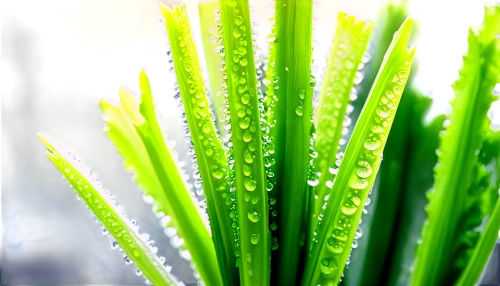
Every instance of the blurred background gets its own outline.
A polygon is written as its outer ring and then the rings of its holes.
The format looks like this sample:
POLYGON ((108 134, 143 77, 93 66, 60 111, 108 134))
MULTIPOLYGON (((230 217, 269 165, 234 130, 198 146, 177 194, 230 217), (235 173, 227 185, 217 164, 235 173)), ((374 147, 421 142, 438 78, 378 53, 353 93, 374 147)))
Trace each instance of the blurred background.
MULTIPOLYGON (((173 265, 173 273, 187 283, 195 283, 189 264, 178 257, 151 211, 151 206, 142 202, 142 195, 131 174, 124 171, 121 158, 102 130, 104 125, 98 104, 102 95, 117 96, 118 87, 123 84, 133 90, 138 91, 137 79, 140 69, 145 67, 150 77, 155 99, 164 119, 170 139, 178 142, 177 148, 181 161, 186 159, 176 106, 172 92, 173 81, 168 71, 164 31, 159 22, 158 0, 3 0, 0 9, 2 14, 1 83, 2 150, 1 155, 2 195, 1 210, 2 236, 0 284, 5 285, 141 285, 144 279, 135 275, 133 266, 125 266, 120 251, 110 250, 111 239, 100 234, 100 227, 45 155, 45 148, 36 137, 36 131, 43 132, 83 157, 84 163, 97 173, 105 188, 115 194, 129 217, 137 220, 141 231, 150 234, 169 264, 173 265)), ((414 0, 409 3, 409 14, 418 22, 418 35, 411 44, 417 47, 418 72, 414 81, 416 87, 433 96, 434 102, 429 117, 451 110, 448 101, 454 96, 450 85, 457 77, 467 45, 468 26, 480 26, 483 14, 483 1, 473 0, 463 1, 414 0)), ((388 1, 376 0, 319 0, 317 12, 315 63, 320 71, 326 63, 325 55, 333 35, 337 10, 341 10, 364 19, 377 19, 377 11, 388 1)), ((268 0, 253 0, 261 47, 265 50, 265 36, 269 29, 270 6, 268 0)), ((496 259, 489 264, 489 273, 484 278, 485 284, 494 281, 498 267, 496 259)), ((495 103, 490 112, 495 124, 500 124, 500 103, 495 103)), ((196 11, 193 1, 188 1, 190 6, 191 18, 197 30, 196 11)))

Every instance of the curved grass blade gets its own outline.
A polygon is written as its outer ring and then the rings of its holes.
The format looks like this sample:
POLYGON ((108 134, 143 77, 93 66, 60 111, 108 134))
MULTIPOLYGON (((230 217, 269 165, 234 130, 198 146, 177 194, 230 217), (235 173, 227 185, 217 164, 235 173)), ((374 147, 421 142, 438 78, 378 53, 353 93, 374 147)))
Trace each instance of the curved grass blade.
MULTIPOLYGON (((424 205, 426 200, 425 193, 433 184, 432 169, 436 162, 435 150, 438 146, 438 133, 442 128, 443 118, 439 119, 430 126, 424 126, 424 117, 433 100, 422 95, 412 87, 412 76, 418 68, 414 64, 394 120, 384 152, 383 160, 369 201, 358 233, 364 237, 358 240, 357 247, 352 253, 350 267, 344 272, 343 285, 376 284, 397 284, 387 282, 391 267, 400 268, 405 275, 407 271, 400 263, 393 263, 393 256, 405 253, 410 259, 406 261, 410 263, 420 227, 425 219, 424 205)), ((360 100, 353 103, 360 110, 359 104, 366 99, 369 87, 383 59, 386 48, 389 46, 395 32, 408 15, 405 2, 388 4, 379 12, 379 21, 381 25, 375 28, 373 45, 370 51, 372 60, 368 61, 364 77, 369 81, 362 81, 359 87, 360 100)), ((402 282, 396 283, 399 285, 408 284, 406 279, 406 283, 402 282)), ((415 37, 415 25, 411 38, 415 37)))
POLYGON ((322 222, 319 226, 318 235, 313 237, 310 241, 310 253, 308 257, 304 277, 302 281, 302 285, 338 284, 349 255, 356 230, 360 220, 364 203, 373 184, 380 165, 382 152, 386 142, 410 69, 415 49, 407 50, 407 46, 413 21, 409 18, 403 24, 395 36, 386 54, 384 61, 375 81, 369 96, 346 149, 345 156, 340 168, 329 198, 322 222))
POLYGON ((49 158, 60 171, 96 217, 115 239, 128 257, 135 263, 138 268, 149 281, 157 285, 176 285, 183 284, 170 274, 156 255, 147 242, 142 239, 140 235, 131 223, 125 220, 120 210, 118 210, 110 195, 104 192, 100 183, 93 178, 88 168, 84 168, 57 142, 40 133, 37 133, 40 139, 48 149, 46 153, 49 158))
POLYGON ((320 173, 318 185, 314 189, 314 196, 311 207, 312 215, 310 225, 310 235, 312 235, 317 225, 319 215, 325 202, 324 198, 328 195, 333 184, 335 176, 332 172, 338 152, 339 142, 342 137, 343 124, 352 91, 355 86, 356 73, 366 50, 373 27, 373 21, 357 21, 354 16, 349 16, 345 13, 339 12, 337 18, 337 27, 322 86, 318 108, 315 114, 316 132, 315 149, 317 153, 317 157, 314 162, 316 171, 320 173))
POLYGON ((413 143, 411 148, 412 152, 409 160, 404 193, 401 203, 402 212, 400 214, 399 227, 393 240, 395 242, 387 262, 390 263, 385 275, 382 279, 386 279, 388 285, 408 285, 410 277, 410 269, 412 264, 416 246, 422 226, 425 220, 425 212, 424 208, 427 202, 426 193, 432 186, 434 182, 433 173, 433 168, 437 162, 437 156, 435 151, 439 146, 439 133, 443 130, 443 126, 446 116, 440 115, 433 120, 429 125, 424 128, 411 126, 413 143))
POLYGON ((195 44, 191 34, 189 21, 185 6, 174 6, 173 10, 162 4, 161 8, 165 21, 183 105, 185 110, 186 118, 197 157, 197 161, 207 202, 212 231, 212 235, 217 253, 221 272, 225 285, 233 285, 238 283, 235 253, 236 227, 232 225, 236 220, 234 207, 230 197, 228 182, 229 170, 226 155, 221 143, 217 136, 210 113, 208 100, 206 94, 195 44), (232 218, 229 213, 233 213, 232 218))
POLYGON ((491 214, 488 222, 476 246, 466 267, 461 274, 455 285, 474 285, 478 280, 492 252, 498 238, 500 227, 500 200, 497 198, 495 207, 491 214))
MULTIPOLYGON (((474 169, 479 160, 476 151, 481 147, 488 125, 487 112, 494 99, 492 92, 500 77, 500 40, 494 37, 500 29, 500 6, 486 7, 483 28, 477 33, 470 29, 468 40, 469 46, 459 78, 453 85, 456 96, 452 104, 453 110, 450 117, 450 124, 441 138, 439 153, 438 166, 435 171, 435 184, 434 189, 429 195, 429 203, 426 208, 428 219, 422 231, 422 244, 419 246, 415 262, 415 268, 411 281, 412 285, 453 283, 457 277, 453 273, 455 265, 452 263, 457 253, 456 248, 460 241, 457 236, 467 235, 462 224, 462 215, 468 211, 471 197, 477 196, 477 190, 471 189, 474 185, 474 169)), ((482 214, 476 213, 475 217, 482 214)), ((469 225, 470 229, 475 226, 469 225)))
POLYGON ((234 156, 234 169, 237 199, 237 212, 239 224, 240 262, 240 279, 242 285, 268 285, 270 276, 268 199, 266 187, 267 181, 264 171, 259 103, 260 93, 257 88, 257 83, 254 57, 249 5, 247 0, 230 0, 221 2, 221 17, 227 78, 227 89, 234 156))
POLYGON ((214 284, 221 283, 214 247, 208 231, 199 214, 199 209, 194 203, 181 176, 178 168, 168 148, 156 118, 149 81, 143 69, 140 74, 139 83, 141 90, 141 102, 139 103, 133 96, 122 89, 120 94, 121 102, 119 106, 115 106, 108 101, 102 99, 101 104, 109 130, 106 132, 124 158, 127 169, 132 170, 136 173, 136 180, 147 195, 152 197, 157 211, 168 215, 175 226, 180 237, 184 240, 185 248, 189 251, 193 261, 202 279, 208 284, 214 284))
MULTIPOLYGON (((358 88, 357 99, 352 103, 353 107, 353 110, 350 115, 352 122, 357 122, 362 109, 367 99, 369 92, 383 61, 385 53, 391 42, 394 34, 403 22, 408 17, 407 6, 407 1, 398 1, 398 3, 390 3, 383 8, 376 21, 377 26, 374 30, 372 38, 372 44, 368 50, 366 57, 367 62, 363 70, 363 79, 358 88)), ((354 128, 353 124, 350 128, 354 128)))

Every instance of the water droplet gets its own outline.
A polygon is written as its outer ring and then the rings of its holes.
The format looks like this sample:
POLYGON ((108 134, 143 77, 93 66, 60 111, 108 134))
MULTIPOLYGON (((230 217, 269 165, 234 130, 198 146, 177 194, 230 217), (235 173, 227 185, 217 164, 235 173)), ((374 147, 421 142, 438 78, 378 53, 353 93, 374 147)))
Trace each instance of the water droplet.
POLYGON ((253 205, 254 204, 257 204, 259 200, 259 198, 260 197, 256 196, 254 197, 253 197, 251 201, 253 205))
POLYGON ((329 276, 333 274, 337 270, 337 266, 333 260, 328 258, 327 259, 323 259, 320 266, 321 271, 325 276, 329 276))
POLYGON ((312 75, 310 77, 310 86, 313 87, 315 86, 316 82, 316 78, 312 75))
POLYGON ((248 274, 249 276, 253 276, 253 270, 248 270, 248 274))
POLYGON ((356 174, 361 178, 368 178, 372 173, 373 172, 371 166, 367 161, 362 160, 358 162, 358 166, 356 169, 356 174))
POLYGON ((256 222, 260 221, 261 215, 255 210, 251 210, 249 211, 247 216, 249 220, 255 223, 258 223, 256 222))
POLYGON ((394 85, 393 92, 397 95, 401 95, 402 93, 402 88, 400 86, 396 85, 395 87, 394 85))
POLYGON ((248 150, 245 150, 244 155, 244 159, 246 163, 253 163, 253 157, 252 153, 248 150))
POLYGON ((272 33, 270 34, 266 37, 266 41, 269 43, 271 43, 275 41, 276 41, 276 37, 275 34, 272 33))
POLYGON ((240 63, 240 65, 244 67, 248 65, 248 63, 247 59, 243 59, 245 58, 241 59, 239 63, 240 63))
POLYGON ((237 113, 238 117, 242 118, 242 116, 243 118, 246 114, 245 110, 241 109, 239 109, 237 113))
POLYGON ((259 243, 260 235, 258 234, 252 234, 250 238, 251 243, 255 245, 259 243))
POLYGON ((254 191, 256 188, 257 184, 255 180, 248 178, 247 177, 244 181, 245 189, 249 191, 254 191))
POLYGON ((308 185, 314 187, 318 185, 319 184, 319 180, 316 178, 312 179, 311 179, 307 181, 308 185))
POLYGON ((295 108, 295 112, 298 116, 302 117, 304 113, 304 109, 303 106, 298 106, 295 108))
POLYGON ((381 117, 382 118, 386 118, 390 116, 391 112, 392 111, 388 108, 384 106, 379 106, 376 110, 377 115, 381 117))
POLYGON ((361 228, 359 227, 358 227, 355 234, 355 239, 360 239, 358 238, 362 237, 363 232, 361 228))
POLYGON ((209 133, 211 129, 209 124, 207 123, 205 123, 202 128, 202 132, 206 134, 207 134, 209 133))
POLYGON ((298 97, 303 100, 304 98, 305 100, 306 92, 305 90, 304 90, 299 90, 298 93, 298 97))
POLYGON ((247 142, 247 143, 251 141, 252 140, 252 136, 250 131, 249 130, 245 130, 243 133, 243 141, 247 142))
POLYGON ((349 203, 346 203, 342 205, 342 212, 346 215, 351 215, 355 213, 357 209, 354 205, 349 203))
POLYGON ((235 24, 239 26, 240 25, 243 23, 243 18, 241 16, 237 16, 235 19, 235 24))
POLYGON ((138 269, 136 269, 135 273, 137 276, 141 276, 142 275, 142 271, 138 269))
POLYGON ((246 260, 247 262, 251 262, 252 260, 252 256, 249 252, 246 256, 246 260))
POLYGON ((247 164, 244 164, 243 167, 243 172, 245 176, 250 176, 252 171, 251 166, 247 164))
POLYGON ((241 99, 242 103, 246 105, 247 104, 249 103, 250 99, 250 95, 248 94, 243 94, 241 97, 241 99))
POLYGON ((237 27, 236 28, 235 27, 233 31, 233 35, 236 39, 237 38, 241 37, 241 29, 237 27))
POLYGON ((277 226, 275 222, 272 222, 270 226, 270 229, 274 231, 275 230, 277 229, 277 226))
POLYGON ((364 143, 364 147, 369 150, 373 150, 371 151, 378 149, 381 145, 381 141, 374 139, 367 139, 364 143))
POLYGON ((212 173, 213 177, 217 179, 221 179, 223 175, 223 173, 219 170, 214 170, 212 173))

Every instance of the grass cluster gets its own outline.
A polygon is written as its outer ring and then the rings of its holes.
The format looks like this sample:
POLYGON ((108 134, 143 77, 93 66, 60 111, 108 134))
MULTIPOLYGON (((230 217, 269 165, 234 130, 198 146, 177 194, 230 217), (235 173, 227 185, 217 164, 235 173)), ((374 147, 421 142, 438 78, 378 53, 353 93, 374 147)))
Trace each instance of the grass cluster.
MULTIPOLYGON (((158 123, 148 76, 142 70, 139 77, 140 99, 122 87, 118 101, 103 98, 101 105, 107 127, 105 131, 124 159, 126 170, 136 173, 134 178, 154 207, 154 211, 180 255, 191 262, 199 282, 209 285, 276 285, 443 284, 471 285, 477 281, 498 236, 500 225, 499 174, 500 132, 491 130, 487 112, 495 97, 494 90, 500 80, 500 6, 486 6, 483 26, 469 32, 469 47, 458 79, 453 86, 456 94, 451 115, 437 117, 428 124, 422 120, 431 102, 410 84, 415 48, 408 48, 413 22, 407 18, 405 5, 388 6, 383 24, 373 38, 374 23, 338 12, 335 34, 320 89, 314 88, 318 79, 311 73, 312 55, 313 1, 275 0, 272 31, 266 38, 270 53, 264 58, 256 48, 249 3, 245 0, 223 0, 199 3, 206 63, 200 63, 185 6, 161 7, 169 45, 168 55, 176 81, 174 97, 179 100, 189 153, 192 157, 194 186, 190 189, 158 123), (193 192, 205 194, 206 204, 201 206, 193 196, 193 192), (209 86, 204 82, 201 69, 204 64, 209 72, 209 86), (369 41, 374 45, 369 63, 366 54, 369 41), (363 216, 372 199, 370 216, 363 216)), ((149 285, 182 285, 156 255, 156 250, 116 205, 114 197, 104 191, 94 175, 58 143, 39 133, 50 158, 121 249, 145 277, 149 285)))

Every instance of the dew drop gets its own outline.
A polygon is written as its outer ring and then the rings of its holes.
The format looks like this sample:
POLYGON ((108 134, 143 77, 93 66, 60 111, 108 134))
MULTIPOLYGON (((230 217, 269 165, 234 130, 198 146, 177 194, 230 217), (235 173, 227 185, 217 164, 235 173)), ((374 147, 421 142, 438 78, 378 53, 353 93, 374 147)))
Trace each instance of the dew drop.
POLYGON ((277 229, 277 226, 275 222, 272 222, 270 226, 270 229, 274 231, 275 230, 277 229))
POLYGON ((347 203, 345 204, 343 204, 341 210, 342 208, 342 212, 346 215, 351 215, 355 213, 357 209, 353 204, 347 203))
POLYGON ((245 150, 244 155, 244 159, 246 163, 253 163, 253 157, 252 153, 248 150, 245 150))
POLYGON ((276 37, 275 34, 272 33, 270 34, 266 37, 266 41, 269 43, 271 43, 275 41, 276 41, 276 37))
POLYGON ((260 235, 258 234, 252 234, 250 238, 250 242, 255 245, 259 243, 260 235))
POLYGON ((236 39, 237 38, 241 37, 241 29, 237 27, 236 28, 235 27, 233 31, 233 35, 236 39))
POLYGON ((385 118, 389 117, 390 113, 391 115, 391 110, 389 108, 381 106, 379 106, 376 110, 377 115, 381 117, 381 118, 385 118))
POLYGON ((364 143, 364 147, 367 149, 372 151, 378 149, 381 145, 381 141, 374 139, 367 139, 364 143))
POLYGON ((247 104, 249 103, 250 99, 250 95, 248 94, 243 94, 241 97, 241 99, 242 103, 246 105, 247 104))
POLYGON ((252 260, 252 256, 249 252, 246 256, 246 260, 247 262, 251 262, 252 260))
POLYGON ((298 93, 298 97, 303 100, 304 98, 305 100, 306 92, 305 90, 304 90, 299 90, 298 93))
POLYGON ((295 108, 295 112, 298 116, 302 117, 304 113, 304 109, 303 106, 298 106, 295 108))
POLYGON ((243 20, 242 16, 237 16, 235 20, 235 24, 239 26, 240 25, 243 23, 243 20))
POLYGON ((356 169, 356 174, 361 178, 368 178, 372 173, 373 172, 369 162, 362 160, 358 162, 358 166, 356 169))
POLYGON ((321 271, 323 274, 328 276, 333 274, 337 269, 337 266, 333 260, 326 258, 328 259, 323 259, 320 266, 321 271))
POLYGON ((252 140, 252 136, 250 131, 249 130, 245 130, 243 133, 243 141, 248 143, 249 142, 252 140))
POLYGON ((249 220, 255 223, 258 223, 256 222, 260 221, 261 215, 255 210, 251 210, 249 211, 247 216, 249 220))
POLYGON ((253 191, 255 190, 257 185, 255 180, 248 178, 247 177, 244 181, 245 189, 249 191, 253 191))

